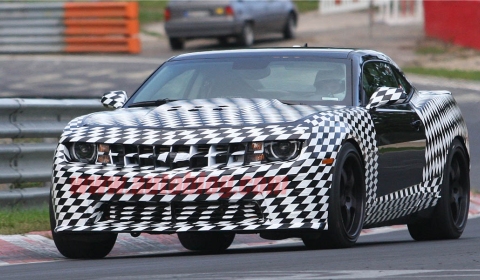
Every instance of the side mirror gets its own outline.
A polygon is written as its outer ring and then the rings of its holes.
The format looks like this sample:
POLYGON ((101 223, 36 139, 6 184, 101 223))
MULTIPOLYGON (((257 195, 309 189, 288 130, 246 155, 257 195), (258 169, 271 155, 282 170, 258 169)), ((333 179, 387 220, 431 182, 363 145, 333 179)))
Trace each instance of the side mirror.
POLYGON ((104 93, 101 99, 101 103, 106 107, 115 109, 120 108, 125 104, 128 99, 128 97, 125 91, 112 91, 104 93))
POLYGON ((407 98, 407 94, 405 92, 402 88, 384 87, 379 87, 372 95, 366 107, 367 110, 373 109, 387 104, 396 104, 404 102, 407 98))

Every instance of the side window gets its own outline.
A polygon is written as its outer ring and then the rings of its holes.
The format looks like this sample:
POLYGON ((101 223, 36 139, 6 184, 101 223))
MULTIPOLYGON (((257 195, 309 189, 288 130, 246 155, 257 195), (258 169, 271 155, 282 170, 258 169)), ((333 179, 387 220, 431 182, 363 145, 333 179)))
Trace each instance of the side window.
POLYGON ((401 86, 397 80, 391 68, 387 63, 379 62, 369 62, 364 65, 363 69, 362 78, 362 83, 366 96, 367 100, 369 99, 375 90, 379 87, 394 87, 396 88, 401 86))
POLYGON ((407 94, 410 94, 413 88, 411 85, 400 72, 396 69, 392 67, 393 70, 395 75, 401 86, 407 94))

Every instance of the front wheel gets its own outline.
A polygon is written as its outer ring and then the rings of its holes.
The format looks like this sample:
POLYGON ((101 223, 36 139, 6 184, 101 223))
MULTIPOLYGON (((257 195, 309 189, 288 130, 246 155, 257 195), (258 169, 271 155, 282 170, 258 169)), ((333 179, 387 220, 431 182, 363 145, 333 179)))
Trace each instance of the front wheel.
POLYGON ((117 233, 74 233, 70 232, 68 233, 62 232, 58 233, 54 231, 56 225, 52 203, 50 199, 49 212, 52 237, 59 252, 65 257, 75 259, 95 259, 102 258, 109 254, 115 244, 117 237, 117 233))
POLYGON ((251 23, 245 23, 240 34, 237 38, 237 41, 239 45, 246 47, 250 47, 253 45, 254 41, 254 34, 253 27, 251 23))
POLYGON ((356 242, 360 234, 363 227, 366 196, 364 168, 363 162, 357 150, 353 144, 347 142, 342 147, 335 161, 333 180, 330 190, 328 214, 328 230, 322 232, 316 236, 310 236, 302 238, 305 245, 309 248, 315 249, 322 248, 347 248, 353 246, 356 242))
POLYGON ((199 251, 220 252, 226 250, 232 243, 236 234, 234 233, 216 232, 179 232, 177 235, 182 246, 188 250, 199 251))
POLYGON ((450 239, 456 239, 461 236, 466 226, 469 209, 470 192, 469 165, 466 150, 460 141, 456 139, 452 143, 447 158, 440 193, 441 197, 438 202, 433 215, 431 219, 424 219, 408 224, 408 229, 410 234, 413 239, 418 241, 427 240, 450 239))

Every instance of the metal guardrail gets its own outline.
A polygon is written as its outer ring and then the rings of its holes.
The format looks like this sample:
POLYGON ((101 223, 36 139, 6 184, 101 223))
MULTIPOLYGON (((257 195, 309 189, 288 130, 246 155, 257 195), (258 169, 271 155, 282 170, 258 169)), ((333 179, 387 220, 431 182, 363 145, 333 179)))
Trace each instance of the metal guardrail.
POLYGON ((97 52, 117 52, 138 53, 142 50, 139 37, 138 2, 127 2, 110 1, 100 2, 73 2, 69 1, 53 2, 40 2, 34 1, 35 3, 26 2, 16 3, 0 3, 0 53, 57 53, 61 52, 72 53, 97 52))
POLYGON ((61 134, 63 129, 70 120, 78 116, 98 111, 105 110, 99 100, 83 99, 0 99, 0 138, 4 139, 5 144, 0 144, 0 183, 45 182, 50 181, 53 153, 57 144, 55 143, 45 143, 43 138, 58 138, 61 134), (34 138, 28 143, 14 143, 20 141, 11 141, 19 138, 34 138))
POLYGON ((48 204, 49 194, 50 187, 34 187, 36 188, 14 189, 6 191, 0 191, 0 208, 6 207, 19 206, 26 207, 42 205, 48 204))

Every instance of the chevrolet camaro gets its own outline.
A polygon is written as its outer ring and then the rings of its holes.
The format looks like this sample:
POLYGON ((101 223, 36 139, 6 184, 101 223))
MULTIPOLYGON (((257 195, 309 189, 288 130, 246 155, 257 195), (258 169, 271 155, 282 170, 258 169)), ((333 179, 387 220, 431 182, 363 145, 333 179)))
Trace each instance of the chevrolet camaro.
POLYGON ((64 130, 54 156, 51 196, 50 217, 54 242, 61 253, 68 258, 102 258, 110 252, 119 233, 128 233, 135 237, 141 234, 176 234, 184 247, 191 250, 218 252, 229 248, 236 234, 257 234, 266 239, 301 238, 308 248, 346 248, 354 245, 363 229, 405 223, 414 240, 455 239, 460 237, 467 223, 470 185, 469 178, 470 165, 468 132, 460 110, 452 94, 446 90, 426 91, 417 90, 388 56, 374 50, 297 47, 202 52, 178 55, 166 61, 128 98, 124 90, 105 93, 101 101, 109 110, 78 117, 70 122, 64 130))

